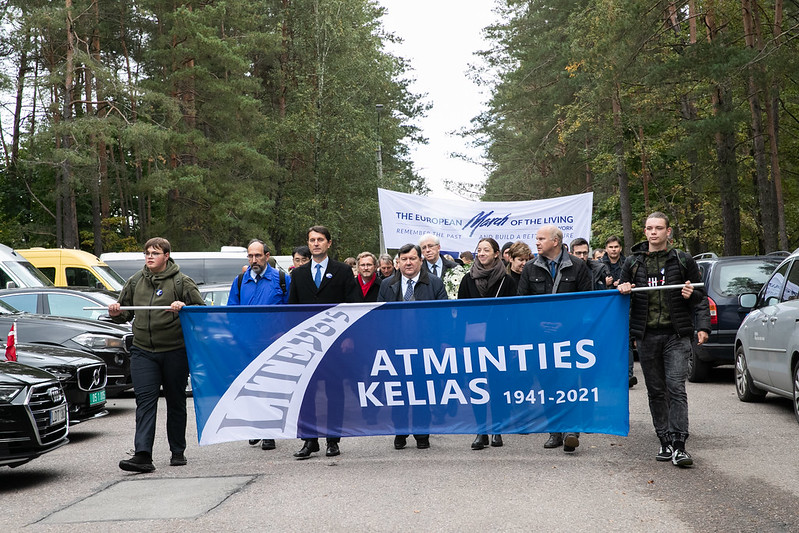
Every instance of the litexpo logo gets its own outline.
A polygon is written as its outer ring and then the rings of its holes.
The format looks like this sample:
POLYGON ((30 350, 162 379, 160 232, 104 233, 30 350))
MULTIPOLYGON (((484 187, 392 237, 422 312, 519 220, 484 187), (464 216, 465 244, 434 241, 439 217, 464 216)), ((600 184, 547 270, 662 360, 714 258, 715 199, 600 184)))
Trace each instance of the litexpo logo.
POLYGON ((499 227, 503 226, 510 220, 510 214, 507 214, 503 217, 492 217, 494 210, 487 212, 481 211, 467 222, 463 227, 464 230, 471 228, 473 229, 468 235, 472 237, 477 228, 490 226, 499 227))

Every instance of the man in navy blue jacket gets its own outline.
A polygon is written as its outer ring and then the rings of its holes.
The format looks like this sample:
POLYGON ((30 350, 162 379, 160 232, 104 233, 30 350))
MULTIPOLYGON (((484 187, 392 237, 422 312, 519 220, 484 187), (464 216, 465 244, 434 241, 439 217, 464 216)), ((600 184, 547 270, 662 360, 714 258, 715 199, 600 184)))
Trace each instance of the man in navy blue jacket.
MULTIPOLYGON (((420 246, 412 244, 406 244, 398 250, 400 275, 383 281, 380 287, 377 302, 435 300, 447 300, 447 294, 441 279, 422 268, 423 258, 420 246)), ((429 426, 431 415, 429 406, 418 406, 412 411, 414 423, 419 426, 429 426)), ((418 449, 426 449, 430 447, 429 434, 414 434, 418 449)), ((406 447, 408 434, 395 435, 394 448, 399 450, 406 447)), ((396 427, 406 424, 408 420, 402 420, 395 410, 394 422, 396 427)))

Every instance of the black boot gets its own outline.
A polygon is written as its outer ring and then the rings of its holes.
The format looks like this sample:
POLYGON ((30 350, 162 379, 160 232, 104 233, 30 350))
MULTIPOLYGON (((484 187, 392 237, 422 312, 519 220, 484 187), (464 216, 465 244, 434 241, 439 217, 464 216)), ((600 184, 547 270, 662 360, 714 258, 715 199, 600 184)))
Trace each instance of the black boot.
POLYGON ((481 450, 485 448, 485 447, 489 445, 489 439, 488 435, 477 435, 471 445, 471 450, 481 450))

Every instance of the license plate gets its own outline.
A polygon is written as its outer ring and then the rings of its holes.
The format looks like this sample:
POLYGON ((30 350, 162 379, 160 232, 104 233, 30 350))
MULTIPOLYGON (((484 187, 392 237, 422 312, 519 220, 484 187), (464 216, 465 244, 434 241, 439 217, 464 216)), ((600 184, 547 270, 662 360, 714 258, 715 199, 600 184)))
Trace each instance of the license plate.
POLYGON ((65 421, 67 417, 67 405, 62 405, 50 411, 50 425, 53 425, 61 423, 65 421))
POLYGON ((90 405, 95 405, 104 402, 106 399, 106 392, 103 388, 103 390, 92 392, 89 395, 89 401, 90 405))

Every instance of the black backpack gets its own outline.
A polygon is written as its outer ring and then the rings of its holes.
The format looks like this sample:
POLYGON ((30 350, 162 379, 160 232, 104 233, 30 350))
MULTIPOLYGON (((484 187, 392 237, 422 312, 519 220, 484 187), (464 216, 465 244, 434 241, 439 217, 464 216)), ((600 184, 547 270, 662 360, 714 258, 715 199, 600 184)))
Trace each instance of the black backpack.
MULTIPOLYGON (((282 295, 286 294, 285 272, 279 269, 279 283, 282 295)), ((241 287, 243 278, 245 272, 241 272, 237 277, 237 288, 240 300, 241 291, 241 287)))

